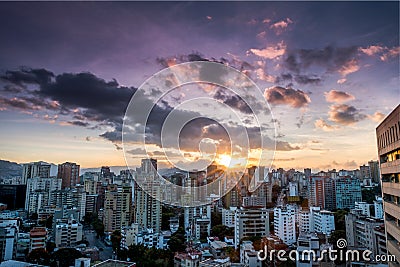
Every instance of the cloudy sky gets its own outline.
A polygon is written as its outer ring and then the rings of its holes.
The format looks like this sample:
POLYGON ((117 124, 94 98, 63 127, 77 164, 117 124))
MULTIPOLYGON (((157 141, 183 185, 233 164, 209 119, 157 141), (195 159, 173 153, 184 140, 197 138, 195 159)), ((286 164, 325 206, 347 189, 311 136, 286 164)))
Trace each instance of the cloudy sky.
MULTIPOLYGON (((221 63, 237 69, 254 81, 271 107, 256 105, 258 111, 274 115, 269 124, 276 126, 277 150, 274 165, 282 167, 325 169, 332 168, 355 168, 377 157, 375 128, 384 117, 400 103, 399 60, 399 2, 242 2, 196 3, 180 2, 170 3, 140 2, 90 3, 24 3, 0 3, 1 40, 0 45, 0 118, 2 126, 0 133, 0 158, 18 162, 27 162, 41 160, 57 163, 68 161, 78 162, 83 167, 95 167, 105 165, 125 165, 121 139, 122 119, 130 99, 140 85, 163 68, 184 62, 201 60, 221 63)), ((186 93, 176 92, 156 105, 149 125, 155 129, 179 103, 188 93, 196 95, 199 88, 191 87, 186 93)), ((226 133, 220 130, 210 131, 220 126, 211 121, 199 119, 186 127, 187 134, 182 145, 198 130, 202 133, 195 140, 214 137, 221 141, 226 133)), ((231 107, 247 117, 249 109, 238 97, 214 88, 204 91, 214 99, 231 107)), ((150 138, 151 156, 159 156, 158 140, 150 138)), ((145 155, 139 146, 128 151, 139 159, 145 155)), ((183 153, 195 158, 195 148, 183 146, 183 153)), ((151 100, 152 91, 143 95, 144 101, 151 100)), ((251 132, 254 126, 250 121, 245 128, 251 132)))

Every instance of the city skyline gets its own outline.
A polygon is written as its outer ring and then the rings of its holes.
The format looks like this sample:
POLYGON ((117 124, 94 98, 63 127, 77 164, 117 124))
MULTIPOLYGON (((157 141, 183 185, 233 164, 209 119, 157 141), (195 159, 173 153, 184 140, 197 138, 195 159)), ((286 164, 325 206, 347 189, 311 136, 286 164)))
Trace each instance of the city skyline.
MULTIPOLYGON (((122 119, 131 96, 143 82, 161 69, 178 63, 197 60, 217 61, 238 69, 254 80, 270 105, 277 133, 277 147, 274 166, 283 168, 354 169, 377 158, 375 130, 383 118, 399 104, 399 2, 345 2, 325 3, 314 2, 194 3, 133 3, 1 3, 0 20, 11 27, 3 27, 0 31, 7 41, 1 43, 0 68, 0 119, 2 123, 0 158, 21 163, 41 160, 52 163, 77 162, 83 168, 99 167, 103 165, 121 166, 125 164, 121 141, 122 119)), ((246 110, 235 97, 213 95, 216 100, 226 103, 246 115, 246 110)), ((172 95, 160 108, 160 116, 186 98, 181 91, 180 98, 172 95)), ((158 158, 160 149, 154 141, 150 156, 158 158)), ((183 151, 192 159, 196 159, 196 152, 190 147, 183 151)), ((139 148, 133 153, 139 160, 147 155, 139 148)), ((221 154, 219 163, 227 162, 227 155, 221 154)), ((209 124, 192 127, 204 130, 209 124)))

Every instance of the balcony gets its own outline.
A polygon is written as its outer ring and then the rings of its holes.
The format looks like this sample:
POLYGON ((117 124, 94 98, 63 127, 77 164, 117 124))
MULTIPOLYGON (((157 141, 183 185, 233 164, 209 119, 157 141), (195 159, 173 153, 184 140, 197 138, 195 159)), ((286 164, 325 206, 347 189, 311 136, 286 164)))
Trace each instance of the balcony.
POLYGON ((400 216, 400 206, 389 202, 384 201, 384 209, 385 213, 387 213, 396 218, 399 218, 400 216))
POLYGON ((387 174, 396 173, 400 173, 400 160, 394 160, 389 162, 381 163, 381 173, 382 175, 387 174))
POLYGON ((396 225, 394 221, 388 221, 388 219, 385 223, 386 229, 389 234, 393 236, 396 240, 400 242, 400 227, 396 225))
POLYGON ((382 188, 383 192, 384 193, 396 196, 400 196, 400 183, 383 182, 382 184, 382 188))
POLYGON ((398 262, 400 258, 400 250, 399 246, 397 242, 393 240, 388 240, 387 242, 387 246, 388 254, 393 255, 396 257, 397 265, 393 263, 394 264, 390 264, 390 266, 399 266, 398 263, 398 262))

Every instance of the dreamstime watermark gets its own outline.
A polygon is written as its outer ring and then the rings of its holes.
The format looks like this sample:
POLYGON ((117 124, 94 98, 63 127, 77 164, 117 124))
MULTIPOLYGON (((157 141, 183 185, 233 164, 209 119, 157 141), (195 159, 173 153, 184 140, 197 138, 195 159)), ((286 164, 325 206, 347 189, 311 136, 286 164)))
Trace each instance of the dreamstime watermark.
POLYGON ((133 170, 141 158, 155 158, 161 163, 189 173, 196 169, 196 174, 175 180, 156 171, 136 172, 134 178, 137 184, 152 197, 168 205, 188 207, 205 205, 221 197, 234 188, 250 166, 263 167, 258 179, 249 183, 249 191, 254 191, 262 182, 271 168, 276 148, 276 138, 275 119, 261 89, 246 75, 241 71, 220 63, 204 61, 196 61, 171 66, 153 75, 138 88, 130 101, 124 117, 122 131, 122 145, 127 166, 133 170))
POLYGON ((319 252, 316 250, 307 249, 303 250, 300 249, 287 251, 285 250, 268 250, 268 246, 264 246, 264 249, 259 251, 257 255, 258 259, 262 261, 272 261, 276 260, 280 262, 284 262, 289 260, 294 261, 308 261, 319 262, 328 261, 332 262, 336 261, 371 262, 395 262, 396 260, 395 255, 373 255, 373 252, 369 250, 365 250, 347 249, 347 241, 344 239, 339 239, 336 244, 338 249, 334 249, 330 246, 328 249, 324 249, 319 252))

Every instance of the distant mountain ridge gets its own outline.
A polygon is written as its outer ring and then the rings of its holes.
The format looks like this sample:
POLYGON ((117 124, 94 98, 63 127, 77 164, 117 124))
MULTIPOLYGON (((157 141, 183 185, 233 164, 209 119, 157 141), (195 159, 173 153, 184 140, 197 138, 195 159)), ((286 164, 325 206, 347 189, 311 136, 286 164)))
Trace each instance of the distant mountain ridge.
POLYGON ((13 177, 22 176, 22 164, 19 164, 15 162, 11 162, 6 160, 1 160, 0 158, 0 178, 13 177))

